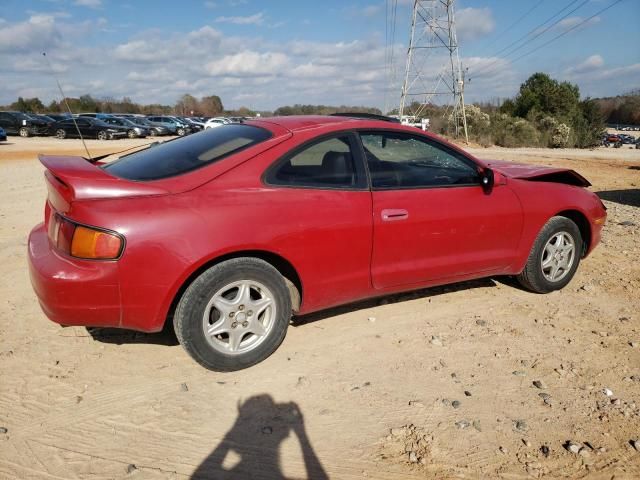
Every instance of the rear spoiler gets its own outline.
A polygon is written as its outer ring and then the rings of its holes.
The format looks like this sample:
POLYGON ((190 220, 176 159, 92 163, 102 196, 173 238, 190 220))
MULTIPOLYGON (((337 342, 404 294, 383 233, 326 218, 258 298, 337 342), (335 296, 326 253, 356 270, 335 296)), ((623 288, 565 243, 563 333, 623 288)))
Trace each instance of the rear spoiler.
POLYGON ((146 183, 139 183, 115 177, 109 174, 105 170, 81 157, 77 156, 51 156, 42 154, 38 156, 39 160, 46 168, 45 175, 49 192, 49 200, 58 211, 66 212, 73 201, 80 200, 119 198, 135 196, 144 196, 163 195, 169 193, 166 189, 146 183))

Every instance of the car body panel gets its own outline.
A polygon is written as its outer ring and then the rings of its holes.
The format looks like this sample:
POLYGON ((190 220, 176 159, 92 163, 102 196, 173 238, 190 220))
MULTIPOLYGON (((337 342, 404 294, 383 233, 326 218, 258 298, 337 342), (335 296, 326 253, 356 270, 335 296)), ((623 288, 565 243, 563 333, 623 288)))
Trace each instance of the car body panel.
POLYGON ((523 212, 518 198, 508 186, 497 186, 487 195, 479 185, 447 188, 425 188, 373 191, 374 242, 371 271, 374 287, 379 288, 399 286, 484 272, 503 271, 514 261, 523 223, 523 212), (406 212, 406 216, 396 221, 385 218, 385 211, 395 209, 406 212))
MULTIPOLYGON (((48 185, 47 218, 55 210, 78 223, 113 230, 127 239, 119 260, 94 262, 69 258, 46 242, 46 225, 35 227, 30 240, 30 262, 34 287, 48 316, 61 324, 75 324, 80 314, 55 301, 57 288, 69 299, 69 291, 80 295, 85 277, 88 285, 105 284, 107 296, 92 299, 110 314, 110 318, 85 316, 87 324, 114 325, 144 331, 160 331, 186 284, 206 267, 224 257, 250 255, 276 257, 292 266, 301 287, 302 301, 297 313, 303 314, 369 297, 497 274, 517 274, 522 270, 538 232, 550 217, 568 211, 585 216, 589 230, 589 253, 598 242, 605 212, 601 201, 585 188, 556 181, 538 181, 546 175, 563 173, 567 170, 492 163, 464 154, 483 171, 491 164, 495 169, 495 184, 489 192, 479 185, 395 190, 373 190, 369 187, 340 189, 269 185, 263 179, 264 172, 283 156, 316 138, 341 132, 390 130, 425 135, 412 128, 378 121, 330 117, 286 117, 246 121, 272 132, 271 138, 204 167, 170 178, 141 182, 120 179, 78 157, 42 157, 48 185), (383 210, 403 209, 409 213, 406 221, 383 222, 383 210), (77 290, 67 284, 69 278, 76 278, 77 290), (88 263, 101 274, 83 266, 88 263)), ((425 136, 458 151, 463 151, 432 135, 425 136)), ((87 299, 78 299, 77 311, 87 310, 87 299)))

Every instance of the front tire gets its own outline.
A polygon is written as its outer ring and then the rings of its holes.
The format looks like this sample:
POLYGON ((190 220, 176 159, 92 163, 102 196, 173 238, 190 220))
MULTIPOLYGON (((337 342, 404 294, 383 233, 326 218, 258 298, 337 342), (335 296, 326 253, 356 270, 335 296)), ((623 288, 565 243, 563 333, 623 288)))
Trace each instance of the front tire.
POLYGON ((285 337, 292 311, 290 295, 284 279, 274 267, 263 260, 247 257, 243 257, 222 262, 208 269, 193 281, 181 297, 174 316, 174 326, 177 338, 189 355, 205 368, 217 371, 234 371, 249 367, 264 360, 276 350, 285 337))
POLYGON ((541 230, 535 241, 524 269, 517 278, 521 285, 528 289, 538 293, 547 293, 564 288, 572 279, 578 267, 583 249, 583 240, 579 229, 573 221, 565 217, 555 216, 550 219, 541 230))
POLYGON ((23 127, 19 129, 19 136, 25 138, 29 137, 31 134, 30 130, 26 127, 23 127))
POLYGON ((186 132, 186 130, 182 128, 179 128, 177 131, 178 136, 185 136, 186 132))
POLYGON ((63 129, 58 129, 55 134, 56 138, 61 139, 67 138, 66 137, 66 131, 63 129))
POLYGON ((131 139, 133 139, 137 137, 137 133, 133 130, 129 130, 127 133, 128 137, 131 139))
POLYGON ((98 140, 105 140, 109 139, 109 136, 107 132, 103 130, 98 132, 97 137, 98 140))

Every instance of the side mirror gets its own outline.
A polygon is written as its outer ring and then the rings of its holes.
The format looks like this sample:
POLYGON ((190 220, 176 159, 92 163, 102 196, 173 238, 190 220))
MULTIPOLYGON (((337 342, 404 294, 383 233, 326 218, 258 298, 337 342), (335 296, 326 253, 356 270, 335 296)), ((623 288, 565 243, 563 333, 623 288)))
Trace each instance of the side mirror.
POLYGON ((483 190, 487 194, 491 193, 493 188, 495 179, 494 178, 494 171, 488 168, 485 168, 480 174, 481 185, 483 190))

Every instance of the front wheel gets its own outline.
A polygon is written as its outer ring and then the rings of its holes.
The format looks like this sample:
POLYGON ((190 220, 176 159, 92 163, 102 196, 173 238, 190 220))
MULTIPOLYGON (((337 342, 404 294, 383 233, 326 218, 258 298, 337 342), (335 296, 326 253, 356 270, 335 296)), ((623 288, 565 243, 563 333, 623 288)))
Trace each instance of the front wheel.
POLYGON ((128 131, 127 134, 130 139, 133 139, 137 137, 137 133, 132 129, 128 131))
POLYGON ((109 139, 109 136, 107 132, 103 130, 104 131, 99 131, 97 135, 98 140, 105 140, 109 139))
POLYGON ((58 129, 55 134, 56 138, 60 139, 64 139, 66 136, 66 131, 63 129, 58 129))
POLYGON ((187 288, 179 302, 174 317, 174 326, 177 338, 190 356, 207 369, 219 371, 233 371, 249 367, 267 358, 277 349, 285 337, 292 311, 290 295, 284 279, 273 266, 260 259, 245 257, 222 262, 205 271, 187 288))
POLYGON ((24 138, 28 137, 32 134, 31 133, 28 127, 23 127, 19 129, 19 135, 24 138))
POLYGON ((526 288, 538 293, 546 293, 563 288, 571 281, 578 267, 583 249, 583 240, 579 229, 573 221, 565 217, 556 216, 551 218, 544 226, 538 235, 535 241, 524 269, 518 277, 518 281, 526 288))
POLYGON ((180 128, 177 130, 177 134, 180 136, 184 136, 186 134, 186 130, 182 128, 180 128))

